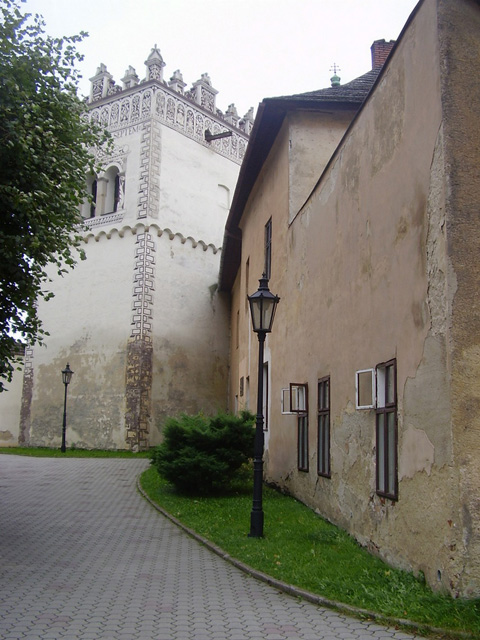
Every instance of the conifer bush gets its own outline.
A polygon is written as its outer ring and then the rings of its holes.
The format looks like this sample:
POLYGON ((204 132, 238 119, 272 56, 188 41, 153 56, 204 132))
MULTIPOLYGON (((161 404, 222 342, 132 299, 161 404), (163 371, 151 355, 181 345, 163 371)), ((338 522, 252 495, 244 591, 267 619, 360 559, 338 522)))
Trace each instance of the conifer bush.
POLYGON ((161 476, 171 483, 182 493, 195 494, 209 494, 227 491, 240 468, 253 457, 254 427, 254 417, 250 412, 242 411, 239 416, 223 413, 210 417, 201 414, 193 415, 183 414, 179 417, 171 417, 166 420, 163 430, 164 440, 152 453, 152 462, 161 476))

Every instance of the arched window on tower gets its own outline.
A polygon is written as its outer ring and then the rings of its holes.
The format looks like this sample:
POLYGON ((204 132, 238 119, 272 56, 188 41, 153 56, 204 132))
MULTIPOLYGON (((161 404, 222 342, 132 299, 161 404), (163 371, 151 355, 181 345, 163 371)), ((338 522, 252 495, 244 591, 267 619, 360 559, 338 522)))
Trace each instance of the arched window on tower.
POLYGON ((82 218, 86 219, 95 217, 96 213, 97 203, 97 176, 93 174, 88 174, 86 181, 86 194, 90 197, 88 198, 86 197, 82 206, 81 207, 81 214, 82 218))
POLYGON ((112 166, 105 173, 106 186, 105 207, 104 213, 107 214, 116 212, 123 208, 123 177, 121 176, 117 167, 112 166))
POLYGON ((97 179, 93 177, 90 193, 92 198, 90 204, 90 218, 96 217, 95 216, 96 205, 97 195, 97 179))

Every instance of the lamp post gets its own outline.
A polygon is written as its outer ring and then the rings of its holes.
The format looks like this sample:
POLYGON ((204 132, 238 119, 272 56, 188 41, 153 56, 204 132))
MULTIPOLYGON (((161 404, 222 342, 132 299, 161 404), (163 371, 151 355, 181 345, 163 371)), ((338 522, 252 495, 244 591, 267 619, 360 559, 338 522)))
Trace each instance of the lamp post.
POLYGON ((253 504, 251 514, 251 525, 249 537, 263 537, 263 526, 264 518, 262 502, 263 472, 264 435, 263 428, 264 423, 263 410, 263 374, 264 346, 266 334, 271 331, 277 304, 280 298, 269 291, 267 279, 265 272, 259 282, 259 289, 248 298, 252 320, 253 330, 257 335, 259 343, 258 370, 257 411, 254 445, 253 476, 253 504))
POLYGON ((66 416, 67 394, 67 389, 72 377, 74 372, 70 369, 69 362, 66 366, 62 371, 62 380, 65 387, 64 400, 63 422, 61 452, 66 452, 66 416))

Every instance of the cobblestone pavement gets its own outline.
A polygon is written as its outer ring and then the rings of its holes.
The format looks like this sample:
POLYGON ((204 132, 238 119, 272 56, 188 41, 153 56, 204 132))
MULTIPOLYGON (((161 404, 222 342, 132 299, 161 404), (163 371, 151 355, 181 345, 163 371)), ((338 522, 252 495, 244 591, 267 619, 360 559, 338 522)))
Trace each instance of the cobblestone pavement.
POLYGON ((246 574, 198 543, 156 511, 136 490, 135 478, 149 463, 144 459, 53 459, 0 455, 0 640, 281 640, 285 639, 326 640, 404 640, 415 637, 393 629, 351 618, 284 594, 246 574))

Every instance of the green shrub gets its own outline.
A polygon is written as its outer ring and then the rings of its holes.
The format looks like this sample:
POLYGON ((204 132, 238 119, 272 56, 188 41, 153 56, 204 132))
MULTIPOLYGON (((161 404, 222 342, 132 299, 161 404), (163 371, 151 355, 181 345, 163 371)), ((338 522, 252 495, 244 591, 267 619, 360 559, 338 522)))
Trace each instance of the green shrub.
POLYGON ((195 494, 209 494, 228 491, 237 472, 253 455, 254 427, 254 415, 245 411, 238 416, 222 413, 210 418, 202 414, 192 415, 183 414, 178 418, 168 418, 163 428, 164 442, 154 449, 152 455, 152 463, 163 478, 170 482, 182 493, 195 494))

